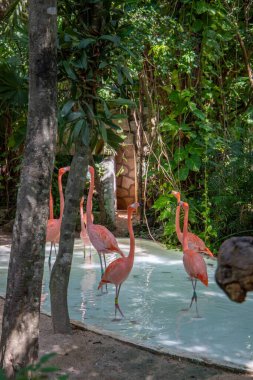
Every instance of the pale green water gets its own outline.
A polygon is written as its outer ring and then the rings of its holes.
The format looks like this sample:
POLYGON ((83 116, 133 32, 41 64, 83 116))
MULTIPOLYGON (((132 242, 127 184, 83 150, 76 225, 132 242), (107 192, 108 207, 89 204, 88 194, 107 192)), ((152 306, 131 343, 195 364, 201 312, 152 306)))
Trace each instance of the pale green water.
MULTIPOLYGON (((182 260, 182 253, 178 251, 169 251, 152 242, 137 239, 135 263, 130 276, 122 286, 119 302, 125 317, 122 321, 113 322, 114 314, 114 299, 115 289, 113 285, 108 285, 108 294, 102 295, 97 289, 100 277, 100 268, 97 254, 93 250, 91 259, 88 253, 84 261, 81 239, 76 241, 68 296, 70 318, 110 331, 139 343, 174 353, 182 353, 186 356, 203 358, 211 361, 228 365, 241 367, 253 370, 253 325, 252 321, 253 299, 252 295, 248 297, 246 302, 239 305, 231 302, 217 286, 214 280, 214 275, 216 262, 211 260, 206 261, 208 265, 209 285, 207 289, 201 282, 197 284, 198 303, 201 319, 196 319, 195 307, 186 313, 181 310, 188 307, 192 294, 192 286, 184 270, 182 260)), ((0 265, 0 290, 4 295, 5 289, 9 249, 2 250, 0 265)), ((49 269, 46 260, 43 293, 48 293, 49 269)), ((129 239, 119 239, 120 246, 127 255, 129 249, 129 239)), ((43 305, 43 310, 50 312, 50 304, 48 294, 43 305)), ((110 260, 114 259, 117 255, 111 255, 110 260)))

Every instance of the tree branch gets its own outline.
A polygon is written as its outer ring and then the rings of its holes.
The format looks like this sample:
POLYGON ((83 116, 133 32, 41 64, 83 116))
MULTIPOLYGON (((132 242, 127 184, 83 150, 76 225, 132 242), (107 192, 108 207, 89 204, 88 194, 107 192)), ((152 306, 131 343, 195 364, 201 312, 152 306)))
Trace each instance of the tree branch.
POLYGON ((241 48, 242 49, 244 58, 245 64, 247 68, 249 78, 251 87, 253 90, 253 75, 249 60, 246 48, 243 40, 239 32, 237 30, 236 36, 237 34, 237 38, 240 44, 241 48))

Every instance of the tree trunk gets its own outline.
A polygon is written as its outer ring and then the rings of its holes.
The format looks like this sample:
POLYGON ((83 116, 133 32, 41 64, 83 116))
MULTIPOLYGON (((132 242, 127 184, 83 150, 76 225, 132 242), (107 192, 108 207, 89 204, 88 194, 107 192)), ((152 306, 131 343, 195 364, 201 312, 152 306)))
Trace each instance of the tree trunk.
POLYGON ((50 281, 51 312, 52 314, 53 328, 55 333, 63 333, 67 334, 71 333, 71 328, 68 310, 67 299, 67 293, 73 253, 76 223, 80 200, 84 187, 85 173, 87 173, 89 156, 88 147, 79 145, 76 149, 71 165, 65 192, 65 204, 64 213, 61 226, 61 234, 58 254, 52 270, 50 281))
POLYGON ((28 126, 21 178, 17 201, 16 217, 13 232, 13 236, 8 275, 6 299, 3 318, 1 344, 1 365, 5 370, 8 377, 13 377, 17 369, 35 361, 38 355, 39 317, 45 246, 46 226, 48 215, 49 191, 52 173, 56 141, 56 128, 57 124, 56 105, 57 96, 56 91, 57 78, 56 41, 57 28, 56 23, 56 0, 35 0, 30 2, 29 13, 29 45, 30 50, 29 67, 29 91, 28 126))
POLYGON ((107 226, 110 230, 114 230, 116 228, 115 224, 116 202, 115 198, 116 190, 115 166, 115 160, 114 156, 107 156, 102 160, 101 165, 104 173, 100 181, 103 187, 104 208, 105 208, 107 219, 107 226))
POLYGON ((95 184, 95 188, 98 195, 99 209, 100 210, 99 213, 100 217, 99 224, 108 226, 107 225, 108 218, 105 206, 104 193, 103 183, 102 183, 98 174, 95 168, 95 163, 92 155, 90 155, 89 161, 90 165, 94 167, 95 171, 95 176, 94 180, 95 184))

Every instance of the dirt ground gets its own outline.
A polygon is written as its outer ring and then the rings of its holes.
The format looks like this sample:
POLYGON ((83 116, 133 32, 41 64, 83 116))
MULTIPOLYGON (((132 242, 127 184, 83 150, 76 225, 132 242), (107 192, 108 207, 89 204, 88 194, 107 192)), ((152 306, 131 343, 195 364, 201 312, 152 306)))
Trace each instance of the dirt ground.
MULTIPOLYGON (((128 343, 125 343, 110 337, 93 332, 78 325, 73 324, 72 335, 53 334, 51 322, 51 318, 45 314, 41 314, 40 327, 40 356, 54 352, 57 354, 48 364, 56 366, 59 370, 51 379, 57 379, 58 374, 67 374, 69 380, 93 380, 97 379, 104 380, 182 380, 190 379, 197 380, 242 380, 249 379, 253 380, 253 374, 236 373, 225 369, 165 354, 151 352, 128 343)), ((0 229, 0 245, 10 244, 10 234, 4 234, 0 229)), ((1 330, 4 300, 0 298, 0 328, 1 330)), ((124 231, 124 227, 126 222, 126 218, 122 217, 118 224, 119 230, 124 231)))

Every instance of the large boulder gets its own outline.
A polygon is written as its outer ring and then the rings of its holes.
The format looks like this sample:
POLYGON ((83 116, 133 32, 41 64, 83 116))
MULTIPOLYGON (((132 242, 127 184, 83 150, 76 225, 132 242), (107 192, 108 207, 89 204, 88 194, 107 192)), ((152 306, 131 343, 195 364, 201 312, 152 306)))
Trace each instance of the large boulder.
POLYGON ((218 258, 218 265, 216 271, 216 282, 232 301, 242 303, 245 299, 248 291, 253 291, 253 237, 247 236, 245 237, 233 237, 223 242, 220 248, 218 258))

